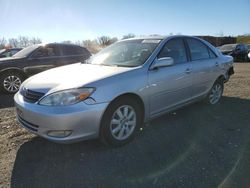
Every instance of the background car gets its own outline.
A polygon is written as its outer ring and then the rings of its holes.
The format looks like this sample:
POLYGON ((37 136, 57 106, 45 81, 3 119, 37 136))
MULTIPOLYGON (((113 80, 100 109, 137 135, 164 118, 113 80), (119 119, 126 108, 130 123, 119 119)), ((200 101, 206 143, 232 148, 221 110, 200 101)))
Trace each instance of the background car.
POLYGON ((224 45, 217 48, 225 55, 229 55, 233 57, 234 59, 234 61, 248 61, 248 56, 249 50, 247 46, 248 45, 242 44, 228 44, 224 45))
POLYGON ((79 62, 83 62, 91 56, 90 52, 86 48, 75 45, 69 44, 52 43, 44 45, 35 45, 25 48, 17 53, 13 56, 8 58, 0 58, 0 90, 7 93, 14 93, 18 91, 21 84, 26 78, 30 76, 38 73, 48 69, 60 66, 79 62))
POLYGON ((248 61, 250 61, 250 44, 247 44, 248 52, 249 50, 248 57, 248 61))
POLYGON ((13 56, 14 55, 21 50, 23 49, 21 48, 13 48, 9 49, 4 49, 0 50, 0 58, 9 57, 13 56))

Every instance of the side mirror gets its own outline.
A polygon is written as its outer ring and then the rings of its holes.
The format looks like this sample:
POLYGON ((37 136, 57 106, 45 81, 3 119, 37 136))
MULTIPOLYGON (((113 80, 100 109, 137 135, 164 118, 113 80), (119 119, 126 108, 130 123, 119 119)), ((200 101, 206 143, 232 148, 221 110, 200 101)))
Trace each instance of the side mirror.
POLYGON ((151 65, 151 70, 158 69, 158 68, 171 66, 175 63, 174 62, 173 58, 169 57, 163 57, 165 58, 155 59, 155 60, 152 66, 151 65))

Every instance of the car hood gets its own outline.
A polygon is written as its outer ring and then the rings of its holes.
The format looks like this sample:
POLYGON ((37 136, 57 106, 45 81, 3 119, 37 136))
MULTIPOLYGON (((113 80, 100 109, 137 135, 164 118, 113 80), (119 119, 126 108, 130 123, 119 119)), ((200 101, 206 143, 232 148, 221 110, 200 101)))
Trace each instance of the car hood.
POLYGON ((107 66, 87 64, 78 63, 48 70, 31 77, 25 81, 21 86, 34 91, 45 93, 50 93, 66 89, 77 88, 81 87, 99 80, 105 78, 124 72, 125 72, 130 70, 134 68, 121 67, 107 66))

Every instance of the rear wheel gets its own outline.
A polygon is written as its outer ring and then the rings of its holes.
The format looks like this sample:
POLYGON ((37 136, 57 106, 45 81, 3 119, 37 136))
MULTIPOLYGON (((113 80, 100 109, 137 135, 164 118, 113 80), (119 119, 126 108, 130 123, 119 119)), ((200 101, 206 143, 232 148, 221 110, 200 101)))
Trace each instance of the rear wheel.
POLYGON ((217 104, 220 100, 222 96, 224 88, 224 84, 223 79, 218 79, 214 84, 211 89, 205 100, 206 102, 207 103, 212 105, 217 104))
POLYGON ((20 73, 14 72, 7 72, 2 75, 1 74, 0 81, 0 90, 6 93, 12 94, 17 92, 19 90, 20 86, 24 79, 24 78, 20 73))
POLYGON ((142 116, 140 112, 140 107, 139 103, 135 100, 131 98, 127 97, 129 98, 123 98, 116 101, 108 107, 107 111, 105 113, 102 121, 101 130, 101 135, 102 142, 109 145, 116 146, 120 146, 130 141, 134 138, 136 131, 137 133, 138 128, 142 121, 142 116))

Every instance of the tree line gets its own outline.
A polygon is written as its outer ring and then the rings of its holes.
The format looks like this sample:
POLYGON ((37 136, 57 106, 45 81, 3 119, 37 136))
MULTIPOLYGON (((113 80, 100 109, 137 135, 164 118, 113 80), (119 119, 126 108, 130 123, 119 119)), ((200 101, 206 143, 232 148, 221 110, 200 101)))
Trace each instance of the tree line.
MULTIPOLYGON (((102 36, 97 38, 93 40, 84 40, 80 41, 80 40, 74 42, 69 40, 63 41, 61 42, 63 43, 74 44, 85 47, 92 53, 96 53, 97 52, 103 48, 119 40, 118 39, 118 38, 116 37, 102 36)), ((4 37, 0 37, 0 49, 7 48, 23 48, 28 47, 28 46, 42 43, 42 39, 41 39, 38 37, 32 37, 20 36, 16 38, 11 38, 7 39, 4 37)), ((126 39, 135 37, 135 35, 133 34, 127 34, 122 37, 122 39, 126 39)))
POLYGON ((0 49, 5 48, 13 48, 22 47, 22 48, 32 45, 42 43, 42 40, 41 39, 37 37, 32 37, 20 36, 16 38, 9 38, 8 40, 5 38, 4 37, 0 38, 0 49))
MULTIPOLYGON (((93 40, 84 40, 80 41, 80 40, 74 42, 69 40, 63 41, 61 42, 64 43, 74 44, 85 47, 92 53, 96 53, 102 49, 103 48, 119 40, 118 39, 117 37, 104 36, 100 36, 93 40)), ((16 48, 18 47, 23 48, 31 45, 38 44, 42 43, 42 39, 38 37, 32 37, 20 36, 16 38, 11 38, 7 39, 3 37, 0 36, 0 49, 7 48, 16 48)), ((230 38, 235 38, 236 42, 241 43, 250 43, 250 34, 246 34, 244 35, 240 35, 236 37, 232 37, 230 38)), ((130 33, 126 35, 124 35, 121 39, 135 38, 135 34, 131 33, 130 33)), ((152 34, 154 35, 149 35, 152 36, 157 36, 157 34, 152 34)), ((208 40, 209 42, 213 43, 213 41, 208 40)), ((203 36, 205 37, 213 37, 211 36, 203 36)), ((168 34, 173 36, 173 33, 168 34)), ((223 37, 218 37, 221 38, 223 37)), ((204 39, 207 40, 206 38, 204 39)))

